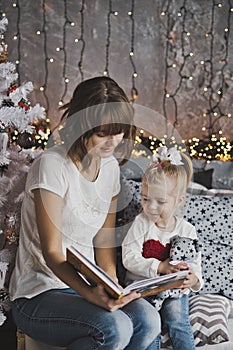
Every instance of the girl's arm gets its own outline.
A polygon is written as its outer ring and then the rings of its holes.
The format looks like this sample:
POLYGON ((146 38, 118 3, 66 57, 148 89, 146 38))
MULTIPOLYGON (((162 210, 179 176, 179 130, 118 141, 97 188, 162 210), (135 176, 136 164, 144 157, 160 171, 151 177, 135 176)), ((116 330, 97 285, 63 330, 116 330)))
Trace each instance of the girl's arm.
MULTIPOLYGON (((100 284, 94 288, 85 283, 83 279, 79 276, 73 267, 67 262, 62 250, 62 198, 52 192, 42 189, 37 189, 33 191, 36 214, 36 218, 42 251, 43 256, 47 265, 57 277, 81 295, 88 301, 106 309, 110 311, 113 311, 125 305, 129 302, 141 296, 135 292, 121 299, 117 300, 109 298, 100 284)), ((109 266, 112 266, 112 262, 110 258, 109 266)))
POLYGON ((149 229, 141 222, 138 216, 134 221, 127 233, 123 241, 122 246, 122 261, 124 266, 132 275, 132 279, 147 278, 154 277, 158 275, 158 267, 160 263, 159 259, 153 258, 144 258, 142 254, 144 239, 145 241, 145 235, 149 229))

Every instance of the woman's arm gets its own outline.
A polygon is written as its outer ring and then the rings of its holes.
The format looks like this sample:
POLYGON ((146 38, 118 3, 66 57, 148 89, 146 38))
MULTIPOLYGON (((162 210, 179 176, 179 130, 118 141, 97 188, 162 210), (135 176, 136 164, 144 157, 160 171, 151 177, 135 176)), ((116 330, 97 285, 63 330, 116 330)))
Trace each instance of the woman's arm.
POLYGON ((116 269, 116 252, 115 229, 116 216, 117 204, 117 196, 112 198, 112 199, 107 217, 102 227, 98 232, 94 240, 95 253, 95 257, 97 265, 101 267, 105 271, 117 282, 116 269))
MULTIPOLYGON (((80 277, 72 266, 67 262, 62 250, 62 198, 52 192, 42 189, 33 190, 37 224, 43 256, 47 265, 53 272, 56 276, 90 302, 95 304, 108 310, 113 311, 125 305, 134 299, 138 298, 141 295, 137 293, 133 293, 121 299, 117 300, 109 298, 100 284, 94 288, 85 283, 85 281, 80 277)), ((110 254, 109 266, 112 270, 113 259, 113 255, 110 254)))
POLYGON ((52 192, 42 189, 33 190, 37 224, 42 252, 44 258, 47 265, 59 279, 82 295, 85 295, 90 292, 90 288, 76 272, 70 264, 66 262, 66 258, 63 253, 62 246, 62 198, 52 192))

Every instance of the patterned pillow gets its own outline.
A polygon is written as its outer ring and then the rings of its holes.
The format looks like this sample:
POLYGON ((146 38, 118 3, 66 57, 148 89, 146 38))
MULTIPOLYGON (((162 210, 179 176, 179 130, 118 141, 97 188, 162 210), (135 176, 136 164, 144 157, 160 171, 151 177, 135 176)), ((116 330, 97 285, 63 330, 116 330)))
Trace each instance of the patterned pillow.
MULTIPOLYGON (((231 309, 231 305, 230 300, 223 296, 210 294, 201 295, 195 296, 190 297, 190 320, 195 340, 195 346, 203 346, 207 344, 217 344, 223 342, 229 341, 229 333, 227 324, 227 320, 231 309)), ((162 333, 162 341, 161 348, 172 348, 170 339, 167 333, 162 333)))
POLYGON ((117 226, 121 230, 117 230, 118 241, 118 245, 120 245, 124 237, 136 216, 138 215, 141 210, 141 183, 134 180, 128 180, 124 175, 121 179, 121 190, 118 196, 117 220, 117 226))
POLYGON ((230 340, 229 339, 229 334, 227 325, 227 321, 231 308, 230 300, 222 296, 218 295, 208 294, 203 295, 195 296, 190 297, 190 320, 195 338, 195 342, 196 346, 201 346, 207 344, 216 344, 230 340))
POLYGON ((198 237, 202 244, 202 263, 203 275, 205 283, 203 289, 198 293, 216 293, 224 295, 233 300, 233 292, 232 288, 233 280, 233 196, 212 196, 192 195, 187 192, 184 208, 184 217, 196 227, 198 237))

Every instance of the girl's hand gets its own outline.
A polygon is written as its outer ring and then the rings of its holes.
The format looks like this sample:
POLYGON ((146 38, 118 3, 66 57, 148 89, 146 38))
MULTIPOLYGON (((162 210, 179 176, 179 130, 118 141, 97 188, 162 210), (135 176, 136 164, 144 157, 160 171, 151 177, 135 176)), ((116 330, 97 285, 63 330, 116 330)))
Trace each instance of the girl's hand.
POLYGON ((181 294, 185 293, 188 289, 192 288, 198 285, 199 281, 198 277, 197 277, 191 269, 189 269, 189 272, 181 287, 180 286, 181 290, 181 294))
POLYGON ((85 296, 86 300, 107 310, 112 312, 123 307, 130 302, 141 297, 141 293, 133 292, 125 296, 120 299, 114 299, 109 297, 108 295, 105 291, 103 285, 99 284, 95 287, 94 288, 90 288, 90 292, 85 296))
POLYGON ((181 270, 185 270, 189 269, 189 267, 187 263, 183 262, 179 262, 178 264, 174 265, 170 264, 170 258, 168 258, 162 262, 160 262, 157 273, 160 274, 167 274, 177 272, 181 270))

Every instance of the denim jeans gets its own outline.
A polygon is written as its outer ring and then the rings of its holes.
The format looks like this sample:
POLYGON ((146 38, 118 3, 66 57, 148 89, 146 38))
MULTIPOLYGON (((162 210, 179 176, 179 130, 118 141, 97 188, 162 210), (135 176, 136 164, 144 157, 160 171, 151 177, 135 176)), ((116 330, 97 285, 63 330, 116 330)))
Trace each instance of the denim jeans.
POLYGON ((105 350, 154 350, 157 335, 160 333, 160 320, 159 313, 155 311, 154 307, 142 298, 131 302, 122 308, 113 312, 108 311, 90 303, 76 293, 71 290, 52 290, 40 294, 30 299, 23 298, 17 299, 12 303, 12 313, 16 324, 19 329, 34 339, 49 345, 66 347, 70 350, 92 350, 96 349, 105 350))
MULTIPOLYGON (((194 337, 192 329, 190 324, 189 313, 189 302, 188 295, 184 294, 179 298, 169 298, 164 301, 162 307, 160 311, 161 318, 163 326, 168 330, 169 334, 174 350, 195 350, 194 337)), ((159 350, 159 347, 155 348, 159 350)))

